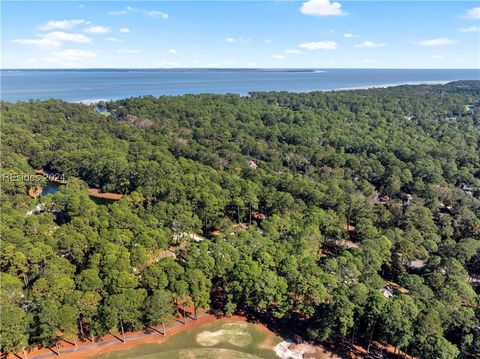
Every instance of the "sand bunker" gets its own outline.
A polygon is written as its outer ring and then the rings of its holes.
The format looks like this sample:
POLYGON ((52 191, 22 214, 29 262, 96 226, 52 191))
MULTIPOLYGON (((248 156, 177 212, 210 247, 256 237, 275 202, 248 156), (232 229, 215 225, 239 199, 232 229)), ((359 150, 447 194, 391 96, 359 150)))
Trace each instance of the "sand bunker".
POLYGON ((283 341, 276 345, 274 349, 276 354, 279 358, 286 359, 295 359, 314 358, 317 351, 317 348, 314 346, 306 343, 298 344, 288 341, 283 341))
POLYGON ((226 349, 206 348, 200 348, 198 349, 192 349, 180 350, 178 353, 178 357, 182 359, 206 359, 204 358, 213 359, 259 359, 259 357, 246 353, 233 350, 226 349))
POLYGON ((200 345, 205 346, 214 346, 226 342, 239 347, 244 347, 252 343, 252 337, 248 330, 248 326, 244 323, 228 323, 223 325, 219 331, 204 331, 200 333, 196 336, 196 340, 200 345))
POLYGON ((263 349, 274 350, 275 345, 278 343, 278 340, 274 333, 271 332, 267 330, 265 330, 265 338, 263 342, 259 345, 259 348, 263 349))

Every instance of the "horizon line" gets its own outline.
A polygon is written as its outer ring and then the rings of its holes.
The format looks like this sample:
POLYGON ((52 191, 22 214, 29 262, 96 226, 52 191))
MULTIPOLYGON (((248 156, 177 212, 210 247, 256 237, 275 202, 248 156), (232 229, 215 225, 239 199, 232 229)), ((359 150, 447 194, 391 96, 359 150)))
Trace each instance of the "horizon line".
POLYGON ((24 68, 4 68, 0 67, 0 71, 21 70, 463 70, 478 71, 480 74, 480 68, 439 68, 405 67, 79 67, 65 68, 61 67, 57 68, 52 67, 24 68))

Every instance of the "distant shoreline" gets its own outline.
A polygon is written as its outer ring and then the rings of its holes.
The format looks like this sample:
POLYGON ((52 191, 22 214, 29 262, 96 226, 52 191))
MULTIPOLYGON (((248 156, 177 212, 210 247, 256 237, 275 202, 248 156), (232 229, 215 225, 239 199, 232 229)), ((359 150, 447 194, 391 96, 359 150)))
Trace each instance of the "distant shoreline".
MULTIPOLYGON (((326 92, 354 91, 357 90, 384 89, 393 87, 404 86, 438 85, 445 85, 456 80, 440 80, 438 81, 412 81, 410 82, 374 85, 338 88, 313 90, 309 91, 285 91, 289 93, 299 93, 326 92)), ((64 101, 68 103, 74 103, 88 105, 95 105, 101 102, 109 102, 121 100, 128 97, 110 98, 111 99, 103 98, 79 100, 64 100, 60 98, 52 98, 51 99, 64 101)), ((191 95, 226 95, 223 93, 214 93, 207 92, 203 93, 189 93, 174 95, 153 95, 147 94, 132 96, 131 97, 151 96, 160 97, 164 96, 167 97, 177 97, 191 95)), ((249 92, 283 92, 283 90, 259 91, 253 90, 249 92)), ((233 93, 243 97, 249 97, 249 94, 233 93)), ((28 100, 18 100, 16 101, 5 101, 8 102, 30 101, 28 100)), ((36 100, 45 101, 50 99, 32 99, 29 100, 36 100)), ((463 80, 461 81, 480 81, 480 80, 463 80)))
POLYGON ((475 68, 347 68, 314 68, 316 67, 306 68, 301 67, 295 68, 262 67, 258 68, 249 67, 243 68, 235 68, 221 67, 217 68, 213 67, 167 67, 163 68, 159 67, 154 67, 152 68, 0 68, 0 72, 7 71, 53 71, 75 72, 84 71, 109 71, 113 72, 124 71, 193 71, 268 71, 291 72, 307 71, 312 72, 316 71, 347 70, 364 70, 368 71, 375 70, 379 70, 412 71, 480 71, 475 68))
MULTIPOLYGON (((409 86, 424 85, 444 85, 455 81, 447 80, 439 80, 437 81, 415 81, 399 83, 385 84, 379 85, 352 87, 343 88, 328 90, 321 90, 322 92, 333 91, 346 91, 357 90, 378 89, 387 88, 400 86, 404 86, 409 85, 409 86)), ((476 80, 466 80, 469 81, 478 81, 476 80)))
MULTIPOLYGON (((444 85, 454 81, 444 80, 437 81, 415 82, 397 83, 377 85, 370 85, 355 87, 324 89, 308 91, 286 91, 292 93, 300 93, 321 92, 344 91, 364 90, 375 89, 381 89, 400 86, 433 85, 444 85)), ((110 99, 102 98, 97 99, 89 99, 74 101, 65 101, 71 103, 76 103, 88 105, 94 105, 100 102, 107 102, 120 100, 123 98, 110 99)), ((221 95, 223 94, 211 93, 201 93, 199 94, 168 95, 159 95, 162 96, 173 96, 171 97, 190 95, 200 95, 204 94, 213 95, 221 95)), ((249 92, 282 92, 278 90, 266 91, 257 91, 253 90, 249 92)), ((236 94, 243 97, 248 97, 251 95, 245 94, 236 94)), ((143 96, 150 96, 148 93, 143 95, 139 95, 138 97, 143 96)), ((476 80, 466 80, 469 81, 478 81, 476 80)))
POLYGON ((4 70, 0 71, 2 100, 13 102, 34 100, 59 99, 73 103, 90 103, 145 96, 175 96, 205 94, 235 94, 246 97, 252 92, 280 92, 303 93, 371 89, 372 88, 384 88, 403 85, 442 84, 454 81, 471 81, 480 80, 480 70, 472 69, 439 70, 435 69, 326 69, 313 68, 309 69, 50 69, 4 70))

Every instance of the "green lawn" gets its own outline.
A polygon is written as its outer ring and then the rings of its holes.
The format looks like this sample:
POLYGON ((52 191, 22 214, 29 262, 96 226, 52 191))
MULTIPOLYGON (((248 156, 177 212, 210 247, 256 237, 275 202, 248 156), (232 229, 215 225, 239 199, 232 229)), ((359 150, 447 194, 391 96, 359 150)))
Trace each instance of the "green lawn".
POLYGON ((273 347, 280 342, 281 338, 273 334, 269 335, 251 324, 235 322, 221 321, 212 323, 174 335, 161 344, 144 344, 125 351, 118 351, 99 356, 100 359, 123 359, 130 358, 153 359, 204 359, 253 359, 257 358, 268 359, 278 358, 273 351, 273 347))

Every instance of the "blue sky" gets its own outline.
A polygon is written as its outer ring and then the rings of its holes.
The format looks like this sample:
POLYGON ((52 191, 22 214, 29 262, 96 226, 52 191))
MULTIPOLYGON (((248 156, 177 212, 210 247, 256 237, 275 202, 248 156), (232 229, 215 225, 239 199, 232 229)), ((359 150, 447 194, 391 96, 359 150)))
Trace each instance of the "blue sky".
POLYGON ((310 0, 306 1, 218 1, 174 2, 64 1, 48 2, 2 1, 2 39, 2 68, 123 67, 133 68, 172 67, 205 67, 344 68, 480 68, 480 9, 478 1, 348 1, 310 0))

